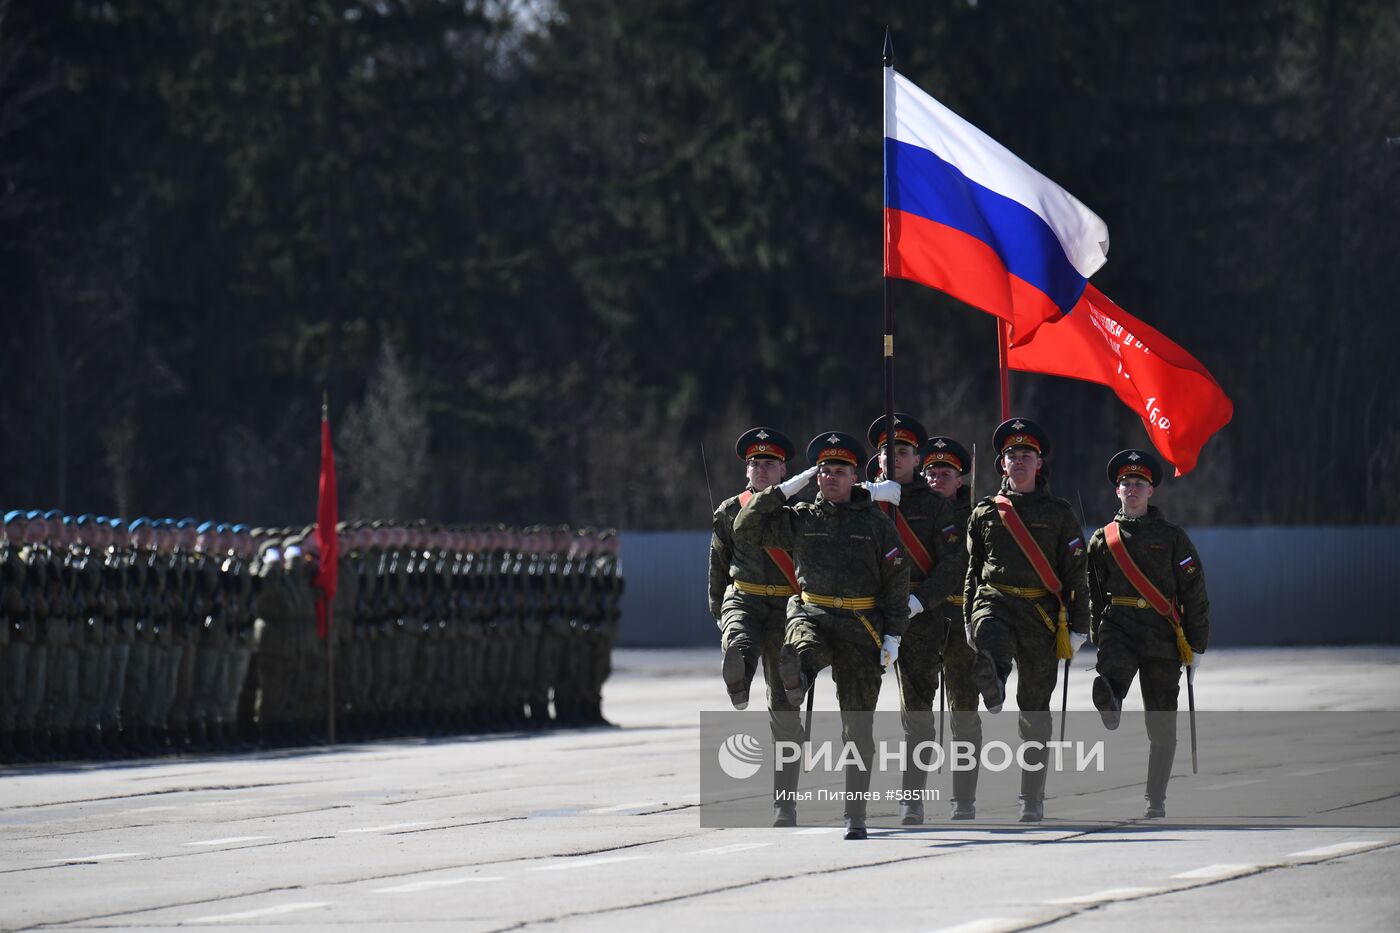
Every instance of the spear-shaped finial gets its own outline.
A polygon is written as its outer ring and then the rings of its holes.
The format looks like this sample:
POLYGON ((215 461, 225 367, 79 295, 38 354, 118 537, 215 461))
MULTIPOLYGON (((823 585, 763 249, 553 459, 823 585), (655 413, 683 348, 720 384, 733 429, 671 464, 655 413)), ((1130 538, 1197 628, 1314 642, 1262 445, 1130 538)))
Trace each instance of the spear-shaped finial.
POLYGON ((323 390, 323 394, 321 412, 323 421, 328 421, 328 392, 323 390))
POLYGON ((894 57, 891 34, 889 27, 887 26, 885 31, 882 62, 884 67, 893 67, 894 57))

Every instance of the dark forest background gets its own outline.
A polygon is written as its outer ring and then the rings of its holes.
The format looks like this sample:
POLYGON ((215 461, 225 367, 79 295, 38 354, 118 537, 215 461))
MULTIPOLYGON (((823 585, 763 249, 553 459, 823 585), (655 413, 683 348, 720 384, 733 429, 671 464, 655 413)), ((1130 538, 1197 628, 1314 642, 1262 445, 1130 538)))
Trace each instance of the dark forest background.
MULTIPOLYGON (((1400 403, 1394 358, 1400 318, 1400 138, 1400 33, 1395 0, 1238 0, 876 3, 695 0, 372 0, 0 1, 0 507, 210 517, 263 524, 310 520, 314 513, 321 389, 329 389, 347 515, 605 523, 631 528, 705 527, 709 508, 699 446, 704 442, 716 498, 738 490, 733 438, 760 421, 805 440, 830 427, 860 433, 881 410, 881 36, 892 25, 898 69, 1078 196, 1109 223, 1112 252, 1095 282, 1116 301, 1198 355, 1235 400, 1236 417, 1205 449, 1197 471, 1164 487, 1158 501, 1183 523, 1345 523, 1400 522, 1400 403)), ((998 415, 994 320, 929 290, 897 282, 897 406, 987 452, 998 415)), ((1055 436, 1054 487, 1103 521, 1112 505, 1102 466, 1113 450, 1147 441, 1136 417, 1102 386, 1012 374, 1016 413, 1039 419, 1055 436)), ((982 457, 978 488, 991 488, 991 457, 982 457)))

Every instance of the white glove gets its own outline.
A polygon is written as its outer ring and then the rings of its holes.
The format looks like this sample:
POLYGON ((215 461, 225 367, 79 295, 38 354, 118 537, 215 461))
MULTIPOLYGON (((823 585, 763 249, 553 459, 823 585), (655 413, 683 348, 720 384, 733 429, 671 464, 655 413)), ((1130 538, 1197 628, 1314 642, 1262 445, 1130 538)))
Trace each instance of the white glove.
POLYGON ((786 498, 790 498, 804 488, 815 474, 817 467, 811 467, 805 471, 780 483, 778 487, 786 498))
POLYGON ((915 594, 910 594, 908 603, 909 609, 909 614, 911 618, 923 612, 925 608, 915 594))
POLYGON ((1192 664, 1187 668, 1188 678, 1188 682, 1193 682, 1194 675, 1200 667, 1203 661, 1203 652, 1193 652, 1193 657, 1192 664))
POLYGON ((874 501, 887 502, 897 506, 901 501, 902 486, 898 481, 888 479, 880 481, 861 484, 869 493, 874 501))
POLYGON ((883 637, 882 646, 882 666, 888 668, 896 662, 898 657, 901 638, 899 636, 887 635, 883 637))
POLYGON ((1071 630, 1069 633, 1073 652, 1076 656, 1078 654, 1085 643, 1088 639, 1087 633, 1078 633, 1071 630))

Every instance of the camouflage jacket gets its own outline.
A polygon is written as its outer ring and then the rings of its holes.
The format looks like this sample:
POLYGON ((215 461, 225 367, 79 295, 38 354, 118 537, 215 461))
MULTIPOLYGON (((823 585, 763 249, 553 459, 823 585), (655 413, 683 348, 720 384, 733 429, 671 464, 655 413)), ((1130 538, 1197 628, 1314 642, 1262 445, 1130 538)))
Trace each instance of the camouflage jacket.
MULTIPOLYGON (((942 529, 953 521, 953 507, 951 503, 932 490, 921 477, 916 477, 914 481, 901 486, 901 499, 898 510, 934 562, 926 576, 912 559, 909 559, 910 591, 928 611, 946 600, 947 596, 962 589, 962 577, 953 580, 941 569, 948 561, 942 529)), ((894 514, 882 504, 880 508, 893 520, 894 514)))
POLYGON ((942 540, 943 553, 926 583, 933 591, 930 595, 943 594, 941 601, 935 604, 919 599, 924 603, 926 612, 933 612, 947 619, 961 620, 963 613, 961 606, 951 604, 948 599, 963 599, 968 557, 966 534, 972 507, 968 487, 960 487, 954 498, 944 500, 947 510, 937 532, 942 540))
MULTIPOLYGON (((1194 651, 1205 652, 1209 642, 1209 606, 1203 571, 1197 551, 1184 530, 1162 518, 1158 508, 1150 505, 1145 516, 1130 519, 1120 512, 1115 518, 1122 540, 1133 561, 1162 594, 1178 606, 1186 638, 1194 651)), ((1103 529, 1097 529, 1089 541, 1088 560, 1092 633, 1097 642, 1099 629, 1106 623, 1132 638, 1150 657, 1177 658, 1175 634, 1170 623, 1150 607, 1111 605, 1112 597, 1139 598, 1139 593, 1128 580, 1108 548, 1103 529)))
POLYGON ((790 588, 789 581, 761 546, 735 540, 734 523, 742 507, 741 494, 724 500, 713 514, 712 533, 709 555, 709 609, 712 616, 719 621, 726 591, 733 579, 763 585, 771 585, 790 588))
MULTIPOLYGON (((867 614, 877 633, 901 636, 908 626, 909 562, 900 545, 893 521, 879 510, 864 489, 854 488, 850 502, 836 504, 819 497, 812 503, 788 504, 781 490, 775 487, 755 495, 736 517, 733 530, 737 542, 755 548, 771 546, 787 550, 793 555, 799 582, 805 592, 833 597, 874 596, 876 607, 867 614)), ((845 625, 854 618, 848 611, 806 605, 803 610, 815 618, 826 616, 845 625)))
MULTIPOLYGON (((1013 613, 1025 611, 1032 601, 1000 592, 992 584, 1025 588, 1045 588, 1042 580, 1004 524, 991 497, 980 500, 970 513, 967 528, 968 562, 964 588, 964 621, 970 624, 978 614, 992 613, 999 606, 1013 613)), ((1085 566, 1086 549, 1082 530, 1068 501, 1048 494, 1042 487, 1028 493, 1013 492, 1005 482, 1000 493, 1009 497, 1017 513, 1060 580, 1071 632, 1089 634, 1089 602, 1085 566)), ((1055 621, 1059 608, 1053 596, 1036 601, 1055 621)))

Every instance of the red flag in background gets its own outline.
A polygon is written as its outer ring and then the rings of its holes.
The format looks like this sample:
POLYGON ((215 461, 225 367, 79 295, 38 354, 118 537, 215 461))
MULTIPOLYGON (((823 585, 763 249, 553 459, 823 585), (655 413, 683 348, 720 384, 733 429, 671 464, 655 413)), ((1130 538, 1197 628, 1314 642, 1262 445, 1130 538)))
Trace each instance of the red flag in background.
POLYGON ((322 447, 316 534, 319 546, 320 564, 314 583, 322 592, 316 603, 318 637, 325 639, 329 634, 331 623, 331 605, 336 591, 338 566, 338 538, 336 528, 338 521, 337 491, 331 433, 327 406, 323 401, 321 433, 322 447))
POLYGON ((1026 344, 1009 348, 1009 368, 1100 383, 1113 389, 1124 403, 1139 414, 1155 448, 1176 467, 1177 477, 1192 471, 1205 442, 1232 418, 1233 404, 1206 368, 1187 351, 1116 305, 1090 283, 1071 313, 1051 323, 1041 325, 1026 344))

